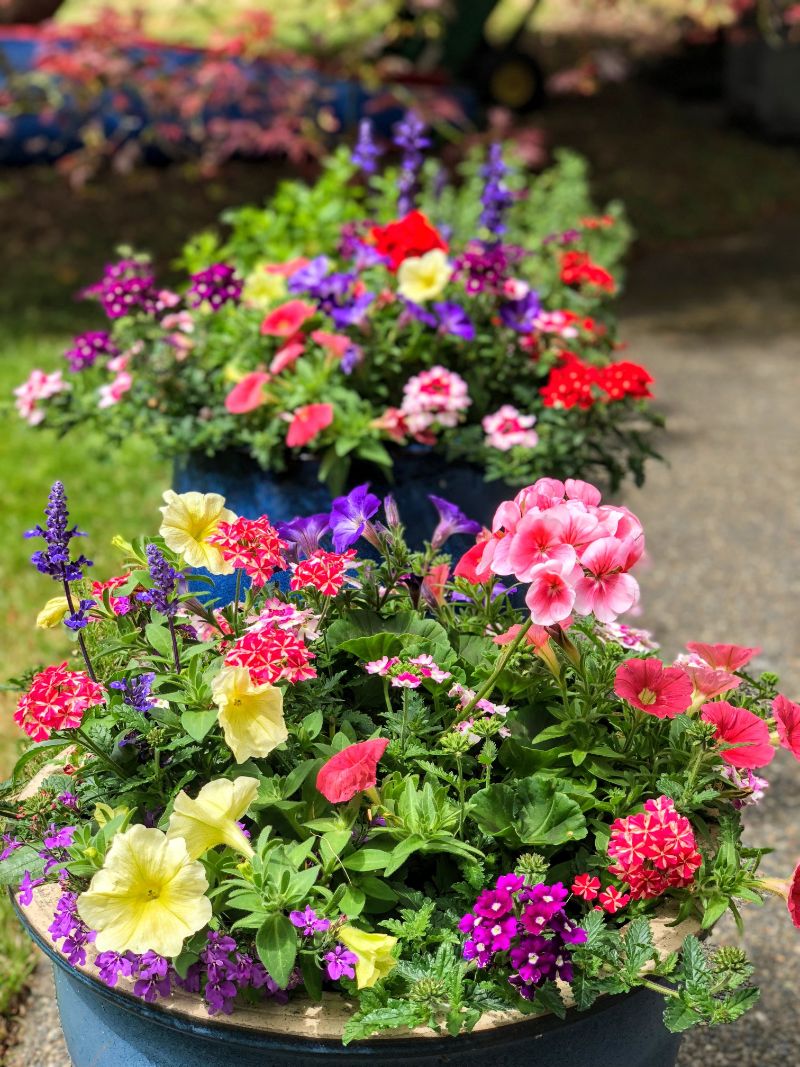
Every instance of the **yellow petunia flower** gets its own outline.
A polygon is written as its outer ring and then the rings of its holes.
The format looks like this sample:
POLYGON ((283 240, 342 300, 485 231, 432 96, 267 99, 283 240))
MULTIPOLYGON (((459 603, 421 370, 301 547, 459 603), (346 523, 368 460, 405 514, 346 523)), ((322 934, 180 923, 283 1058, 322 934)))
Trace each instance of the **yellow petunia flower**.
POLYGON ((402 261, 397 272, 399 295, 415 303, 422 303, 440 296, 451 278, 453 271, 445 252, 440 249, 434 249, 418 257, 410 257, 402 261))
POLYGON ((212 906, 206 894, 208 883, 202 863, 190 858, 185 841, 178 838, 170 839, 161 831, 138 824, 116 835, 106 856, 103 868, 93 876, 88 890, 78 897, 78 913, 90 928, 97 931, 95 946, 99 952, 106 951, 143 953, 150 950, 171 958, 180 953, 184 940, 207 925, 212 915, 212 906))
POLYGON ((63 620, 69 609, 67 598, 63 596, 56 596, 48 600, 37 616, 36 621, 36 628, 48 629, 57 627, 63 620))
POLYGON ((257 794, 259 783, 255 778, 243 776, 234 780, 218 779, 208 783, 200 791, 196 799, 191 799, 183 790, 176 796, 167 834, 169 840, 176 837, 184 839, 191 859, 196 859, 212 848, 224 844, 248 857, 252 857, 254 852, 247 838, 238 824, 257 794))
POLYGON ((283 714, 283 691, 269 683, 257 685, 252 682, 248 669, 243 667, 223 667, 212 682, 212 699, 219 709, 218 719, 223 731, 226 742, 238 763, 243 763, 250 757, 265 757, 289 737, 283 714))
POLYGON ((249 306, 265 310, 281 302, 287 296, 287 286, 286 279, 278 273, 270 273, 265 269, 267 264, 261 263, 256 265, 246 278, 243 287, 241 297, 243 303, 249 306))
POLYGON ((355 968, 357 985, 359 989, 373 986, 390 972, 397 962, 392 952, 398 939, 388 935, 369 933, 345 924, 337 933, 337 938, 359 957, 355 968))
POLYGON ((167 506, 160 508, 163 518, 159 532, 168 547, 180 555, 189 566, 204 568, 214 575, 233 573, 234 567, 225 561, 218 547, 209 543, 208 539, 217 529, 220 522, 232 523, 237 516, 225 506, 225 497, 215 493, 190 492, 178 495, 171 489, 162 494, 167 506))

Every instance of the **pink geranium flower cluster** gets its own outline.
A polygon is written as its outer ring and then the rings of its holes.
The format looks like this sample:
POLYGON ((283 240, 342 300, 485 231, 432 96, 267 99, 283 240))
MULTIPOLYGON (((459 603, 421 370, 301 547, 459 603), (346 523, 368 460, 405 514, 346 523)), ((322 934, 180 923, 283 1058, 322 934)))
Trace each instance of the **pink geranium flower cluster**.
POLYGON ((343 553, 330 552, 320 549, 308 558, 293 565, 290 586, 291 590, 299 590, 311 586, 324 596, 330 597, 336 595, 344 583, 347 567, 356 556, 356 551, 352 548, 343 553))
POLYGON ((451 428, 457 426, 471 403, 466 382, 459 374, 437 365, 410 378, 404 387, 404 396, 400 409, 388 409, 380 423, 398 439, 409 435, 423 443, 435 444, 435 431, 441 428, 451 428))
POLYGON ((367 673, 389 678, 392 686, 396 688, 417 688, 427 679, 440 684, 452 675, 438 666, 430 654, 421 654, 417 656, 405 659, 384 656, 379 659, 365 663, 364 667, 367 673))
POLYGON ((225 665, 248 668, 253 684, 275 683, 284 680, 292 683, 315 677, 316 671, 311 662, 315 657, 298 635, 287 629, 282 629, 276 622, 264 627, 251 630, 238 639, 225 657, 225 665))
POLYGON ((492 414, 485 416, 482 421, 482 427, 486 435, 486 445, 501 451, 507 451, 516 446, 534 448, 538 442, 538 435, 532 428, 536 422, 536 416, 521 414, 513 405, 505 404, 492 414))
POLYGON ((645 802, 645 811, 615 821, 612 825, 607 855, 615 861, 607 870, 629 886, 632 899, 650 899, 660 896, 669 888, 684 888, 690 886, 702 862, 690 821, 677 812, 671 799, 665 796, 645 802))
POLYGON ((534 623, 544 626, 562 622, 573 612, 582 615, 594 614, 601 622, 610 622, 637 602, 640 587, 629 571, 644 554, 644 534, 640 521, 626 508, 600 504, 600 491, 585 481, 573 480, 561 481, 545 478, 520 491, 513 500, 502 503, 494 516, 491 535, 485 542, 474 570, 480 581, 491 575, 514 576, 517 581, 530 583, 525 599, 534 623))
POLYGON ((71 387, 68 383, 63 380, 62 372, 58 371, 48 374, 41 370, 35 368, 24 383, 12 391, 16 398, 15 405, 21 417, 27 421, 29 425, 34 426, 42 422, 45 417, 45 412, 39 406, 39 401, 46 400, 60 393, 68 391, 71 387))
POLYGON ((56 666, 50 666, 34 676, 30 688, 19 701, 13 718, 34 741, 39 742, 50 738, 51 732, 79 728, 86 710, 103 702, 104 690, 84 672, 69 670, 66 662, 56 666))
POLYGON ((209 542, 219 547, 224 560, 236 568, 243 569, 251 579, 254 586, 260 588, 270 580, 275 572, 286 569, 287 564, 282 554, 288 544, 281 537, 265 515, 253 520, 241 517, 230 523, 224 522, 219 523, 216 531, 209 536, 209 542))

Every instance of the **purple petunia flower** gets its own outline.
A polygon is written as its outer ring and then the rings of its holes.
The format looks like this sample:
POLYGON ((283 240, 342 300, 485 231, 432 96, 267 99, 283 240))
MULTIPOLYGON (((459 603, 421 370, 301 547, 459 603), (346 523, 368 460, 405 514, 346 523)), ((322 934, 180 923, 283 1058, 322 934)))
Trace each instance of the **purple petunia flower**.
POLYGON ((61 582, 72 582, 80 580, 83 576, 83 568, 93 566, 92 562, 82 555, 74 560, 70 559, 70 542, 74 537, 87 536, 76 527, 68 528, 69 515, 64 484, 57 480, 52 486, 45 511, 46 523, 44 527, 39 525, 24 534, 25 538, 42 537, 47 547, 34 553, 30 560, 42 574, 46 574, 61 582))
POLYGON ((366 483, 355 488, 347 495, 336 498, 333 502, 330 518, 330 527, 335 551, 341 553, 356 542, 364 533, 369 521, 376 513, 381 505, 379 499, 369 492, 369 484, 366 483))
POLYGON ((343 977, 351 979, 355 977, 355 965, 358 961, 358 956, 346 948, 343 944, 339 943, 330 951, 325 954, 323 958, 326 965, 325 969, 328 976, 331 980, 336 981, 343 977))
POLYGON ((115 357, 121 353, 107 331, 88 331, 74 338, 69 349, 65 351, 64 356, 68 362, 70 371, 77 373, 92 367, 100 356, 115 357))
POLYGON ((438 318, 438 331, 443 334, 454 336, 460 339, 470 341, 475 338, 475 327, 464 308, 454 302, 439 302, 432 304, 438 318))
POLYGON ((456 505, 442 498, 432 494, 428 494, 428 498, 434 505, 438 513, 439 520, 431 539, 431 544, 434 549, 440 548, 451 536, 461 533, 469 535, 475 535, 481 531, 481 524, 466 517, 456 505))
POLYGON ((306 264, 290 275, 287 280, 287 287, 288 291, 295 294, 313 291, 319 286, 327 275, 330 268, 330 262, 327 256, 320 255, 313 258, 306 264))
POLYGON ((198 307, 207 301, 215 312, 228 302, 237 302, 241 296, 243 281, 238 275, 234 267, 224 263, 216 263, 204 270, 191 275, 191 284, 187 297, 187 301, 191 307, 198 307))
POLYGON ((537 294, 532 290, 518 300, 510 300, 500 305, 499 314, 503 325, 520 333, 529 333, 533 328, 535 320, 541 309, 541 305, 537 294))
POLYGON ((377 171, 377 161, 382 152, 374 140, 372 123, 370 119, 365 118, 360 121, 358 129, 358 138, 351 157, 353 164, 369 176, 377 171))
POLYGON ((308 558, 320 548, 321 539, 328 531, 330 527, 330 516, 326 513, 318 513, 307 517, 297 517, 290 522, 275 522, 275 527, 281 538, 289 542, 290 550, 296 555, 302 554, 308 558))
POLYGON ((418 321, 431 328, 437 328, 438 321, 435 315, 428 311, 423 306, 405 298, 400 298, 405 310, 402 314, 405 318, 407 322, 410 318, 418 321))
POLYGON ((110 688, 116 689, 122 693, 123 704, 145 715, 156 706, 155 700, 150 700, 151 688, 155 678, 155 673, 149 672, 128 679, 115 681, 110 683, 110 688))

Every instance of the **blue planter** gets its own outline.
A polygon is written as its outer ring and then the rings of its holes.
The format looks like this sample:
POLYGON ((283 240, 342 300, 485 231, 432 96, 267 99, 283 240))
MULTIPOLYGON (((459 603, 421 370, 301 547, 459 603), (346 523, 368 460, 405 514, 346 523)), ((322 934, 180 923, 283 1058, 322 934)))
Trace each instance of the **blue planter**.
MULTIPOLYGON (((210 458, 202 455, 190 455, 176 467, 173 481, 176 492, 215 492, 224 496, 228 507, 239 515, 250 518, 267 515, 273 523, 330 510, 332 499, 330 492, 318 478, 319 466, 315 460, 297 461, 288 472, 277 474, 264 471, 245 453, 225 453, 210 458)), ((437 520, 435 508, 428 499, 428 493, 440 496, 457 505, 468 517, 489 526, 498 504, 515 493, 502 482, 485 482, 479 469, 466 463, 446 463, 441 456, 424 447, 410 447, 396 452, 393 483, 375 474, 377 468, 353 469, 349 483, 350 487, 369 480, 372 492, 381 497, 391 492, 397 502, 411 548, 421 548, 424 540, 430 537, 437 520)), ((226 603, 234 598, 234 578, 214 577, 214 595, 226 603)), ((455 558, 473 544, 474 539, 456 535, 444 546, 455 558)), ((367 546, 362 541, 358 547, 362 552, 367 546)))
POLYGON ((215 1067, 232 1062, 238 1067, 306 1067, 314 1064, 347 1067, 371 1061, 395 1065, 456 1065, 466 1067, 595 1067, 599 1064, 619 1064, 628 1067, 674 1067, 680 1039, 666 1030, 662 1022, 663 998, 645 989, 624 997, 604 998, 588 1013, 569 1012, 564 1021, 551 1017, 503 1025, 456 1037, 393 1037, 369 1040, 345 1047, 333 1037, 319 1038, 303 1033, 307 1024, 294 1016, 279 1031, 275 1022, 282 1017, 265 1007, 263 1028, 236 1026, 236 1014, 220 1022, 146 1003, 119 989, 108 989, 93 977, 71 968, 50 944, 42 924, 34 927, 30 913, 19 914, 31 937, 52 960, 61 1022, 73 1067, 215 1067))

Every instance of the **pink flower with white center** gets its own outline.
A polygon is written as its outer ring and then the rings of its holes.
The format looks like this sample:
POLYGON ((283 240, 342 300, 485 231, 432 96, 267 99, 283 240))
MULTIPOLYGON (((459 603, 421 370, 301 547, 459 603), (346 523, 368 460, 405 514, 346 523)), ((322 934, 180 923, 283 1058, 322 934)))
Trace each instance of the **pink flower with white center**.
POLYGON ((500 704, 496 704, 485 698, 477 702, 475 706, 487 715, 505 717, 510 712, 510 706, 500 704))
POLYGON ((500 451, 507 451, 514 447, 534 448, 538 442, 538 434, 530 428, 537 422, 535 415, 524 415, 511 405, 505 404, 496 412, 483 418, 482 427, 487 436, 485 444, 500 451))
POLYGON ((422 684, 423 678, 409 671, 402 671, 391 677, 391 686, 398 688, 411 688, 416 689, 422 684))
POLYGON ((603 910, 610 914, 614 914, 626 906, 631 898, 630 894, 623 894, 615 886, 610 886, 598 895, 598 905, 595 906, 595 910, 603 910))
POLYGON ((98 390, 98 408, 104 409, 116 405, 131 388, 133 379, 128 372, 122 371, 116 375, 112 382, 100 386, 98 390))
POLYGON ((370 661, 364 664, 364 668, 368 674, 375 674, 386 677, 393 666, 399 663, 399 658, 383 656, 379 659, 374 661, 370 661))
POLYGON ((475 718, 470 718, 454 725, 454 731, 465 735, 471 744, 477 744, 482 738, 474 732, 475 718))
POLYGON ((71 387, 63 378, 61 370, 49 373, 36 369, 31 372, 27 381, 12 391, 16 398, 15 405, 20 415, 32 426, 40 424, 45 417, 45 412, 38 405, 39 401, 46 400, 62 392, 68 391, 71 387))
POLYGON ((401 410, 410 431, 415 434, 422 433, 435 426, 450 428, 455 427, 461 420, 465 411, 471 404, 466 381, 454 372, 438 365, 410 378, 404 387, 404 395, 401 410))
POLYGON ((531 577, 531 583, 526 594, 525 600, 534 623, 541 626, 553 625, 567 619, 572 611, 576 601, 576 586, 579 581, 580 569, 574 561, 554 559, 537 567, 531 577))
POLYGON ((451 677, 451 673, 440 668, 429 654, 422 654, 416 657, 412 657, 409 661, 410 664, 418 668, 424 676, 436 682, 443 682, 451 677))
MULTIPOLYGON (((384 431, 389 438, 399 443, 403 442, 410 432, 404 413, 399 408, 391 407, 386 409, 382 415, 373 421, 372 425, 376 428, 384 431)), ((435 438, 431 443, 435 443, 435 438)))
POLYGON ((523 280, 515 278, 508 278, 503 281, 502 288, 502 293, 507 299, 516 301, 521 300, 530 293, 530 286, 523 280))
POLYGON ((624 572, 630 555, 628 542, 609 537, 599 539, 587 547, 580 561, 585 573, 576 584, 574 601, 576 609, 580 614, 593 614, 602 622, 613 622, 619 614, 628 610, 638 601, 639 589, 636 579, 624 572))

